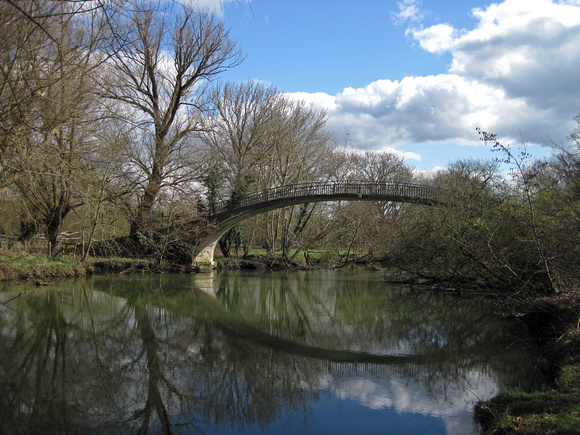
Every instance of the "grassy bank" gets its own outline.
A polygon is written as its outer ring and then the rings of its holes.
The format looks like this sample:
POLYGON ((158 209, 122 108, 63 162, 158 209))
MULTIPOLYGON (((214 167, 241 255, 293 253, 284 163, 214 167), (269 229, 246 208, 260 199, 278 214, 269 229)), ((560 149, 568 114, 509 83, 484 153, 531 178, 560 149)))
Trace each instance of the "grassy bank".
MULTIPOLYGON (((191 272, 190 268, 182 265, 160 264, 155 260, 124 258, 89 258, 82 263, 79 256, 64 256, 53 258, 44 255, 5 250, 0 250, 0 281, 28 281, 41 285, 59 278, 67 278, 80 277, 92 274, 111 273, 118 274, 141 273, 158 273, 162 272, 175 273, 191 272)), ((283 260, 281 252, 273 256, 263 252, 254 252, 247 257, 233 258, 216 257, 216 265, 219 270, 246 269, 286 269, 310 267, 332 267, 341 262, 340 257, 337 253, 325 251, 309 251, 308 262, 302 255, 289 262, 283 260)))
POLYGON ((119 274, 142 273, 173 272, 185 272, 184 268, 177 269, 172 266, 163 266, 151 261, 142 259, 111 258, 105 259, 90 259, 82 263, 78 257, 51 258, 46 256, 8 252, 1 252, 0 257, 0 281, 23 281, 32 282, 38 285, 48 284, 56 279, 80 277, 93 274, 101 274, 110 273, 119 274))
POLYGON ((482 424, 485 434, 508 434, 512 433, 533 434, 580 434, 580 295, 573 294, 554 298, 543 298, 527 304, 515 318, 525 326, 536 340, 543 357, 543 368, 552 378, 551 387, 543 391, 524 392, 520 391, 506 391, 489 401, 478 403, 475 412, 476 419, 482 424))
POLYGON ((0 255, 0 281, 33 281, 40 283, 55 278, 80 277, 92 272, 90 264, 84 264, 77 260, 71 259, 51 258, 44 256, 29 254, 23 254, 15 252, 2 252, 0 255))
POLYGON ((496 434, 520 433, 525 434, 580 434, 580 366, 568 365, 562 368, 556 380, 555 387, 547 391, 527 393, 517 392, 504 392, 489 402, 480 403, 476 410, 476 415, 486 429, 485 433, 496 434))
POLYGON ((242 269, 259 270, 263 269, 280 270, 313 269, 330 269, 344 266, 348 264, 364 264, 368 266, 373 264, 357 257, 354 253, 344 250, 340 251, 323 249, 311 250, 306 251, 302 250, 291 249, 285 258, 282 251, 269 252, 265 249, 252 249, 246 256, 225 258, 217 254, 214 258, 217 270, 237 270, 242 269))

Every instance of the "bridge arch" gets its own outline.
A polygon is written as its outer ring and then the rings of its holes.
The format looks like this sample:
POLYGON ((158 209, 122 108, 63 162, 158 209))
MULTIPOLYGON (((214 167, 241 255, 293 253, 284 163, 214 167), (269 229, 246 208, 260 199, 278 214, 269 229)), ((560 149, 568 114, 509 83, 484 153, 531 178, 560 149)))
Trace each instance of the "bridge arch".
POLYGON ((440 193, 438 188, 411 183, 356 181, 337 181, 306 183, 287 185, 249 194, 236 202, 226 201, 217 204, 209 218, 215 223, 215 227, 202 238, 192 252, 193 265, 201 270, 211 270, 215 264, 213 260, 215 248, 220 238, 229 230, 239 223, 246 219, 265 212, 293 205, 317 202, 346 201, 384 201, 419 204, 431 206, 440 204, 440 193))

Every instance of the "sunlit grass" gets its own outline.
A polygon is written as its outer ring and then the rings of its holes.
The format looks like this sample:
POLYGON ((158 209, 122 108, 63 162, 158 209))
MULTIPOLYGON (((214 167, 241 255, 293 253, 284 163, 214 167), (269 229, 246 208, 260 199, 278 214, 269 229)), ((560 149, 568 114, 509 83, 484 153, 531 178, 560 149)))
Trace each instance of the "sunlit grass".
POLYGON ((0 280, 38 280, 47 277, 66 277, 81 276, 86 274, 86 266, 81 263, 78 258, 54 258, 45 256, 6 250, 0 251, 0 280))
POLYGON ((506 392, 502 393, 491 401, 479 405, 477 412, 482 415, 486 426, 486 433, 507 433, 538 434, 542 433, 567 434, 580 434, 580 367, 575 365, 568 365, 563 368, 557 380, 556 386, 553 390, 528 393, 520 392, 506 392))
MULTIPOLYGON (((296 248, 291 248, 288 254, 288 257, 291 258, 295 256, 300 259, 304 258, 305 253, 312 261, 319 261, 328 258, 339 258, 343 257, 347 255, 347 251, 343 250, 339 251, 326 249, 317 249, 305 251, 303 250, 298 251, 296 248)), ((263 248, 255 248, 250 250, 249 255, 264 256, 269 254, 267 250, 263 248)), ((274 253, 275 256, 279 258, 283 257, 283 253, 282 250, 276 250, 274 253)))

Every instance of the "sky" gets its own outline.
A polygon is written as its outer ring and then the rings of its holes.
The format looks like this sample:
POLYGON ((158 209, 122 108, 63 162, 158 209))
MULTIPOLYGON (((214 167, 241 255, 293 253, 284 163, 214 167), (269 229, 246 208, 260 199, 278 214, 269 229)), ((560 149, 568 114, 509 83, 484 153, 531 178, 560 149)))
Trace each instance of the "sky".
POLYGON ((567 137, 576 127, 574 117, 580 113, 580 0, 507 0, 495 2, 472 0, 186 0, 190 3, 213 9, 222 19, 245 56, 241 65, 223 75, 222 80, 234 81, 257 80, 273 86, 293 97, 327 110, 327 125, 338 141, 356 149, 396 152, 404 156, 407 163, 420 170, 433 171, 459 159, 497 157, 479 141, 476 127, 497 134, 502 143, 517 147, 526 142, 528 151, 537 159, 550 156, 551 144, 568 145, 567 137))

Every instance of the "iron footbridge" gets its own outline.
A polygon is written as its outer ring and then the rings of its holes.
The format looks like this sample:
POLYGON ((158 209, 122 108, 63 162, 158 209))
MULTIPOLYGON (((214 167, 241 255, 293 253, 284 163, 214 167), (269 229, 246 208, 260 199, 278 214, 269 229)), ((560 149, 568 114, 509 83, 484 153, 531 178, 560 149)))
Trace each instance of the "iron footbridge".
POLYGON ((409 183, 360 181, 349 180, 345 181, 324 181, 286 185, 258 191, 246 195, 238 199, 219 202, 213 205, 209 218, 215 224, 211 231, 201 239, 192 253, 193 263, 202 270, 213 269, 213 259, 215 247, 222 235, 242 221, 251 217, 271 210, 299 204, 336 201, 378 201, 408 203, 432 206, 441 204, 440 199, 440 191, 435 187, 409 183))

